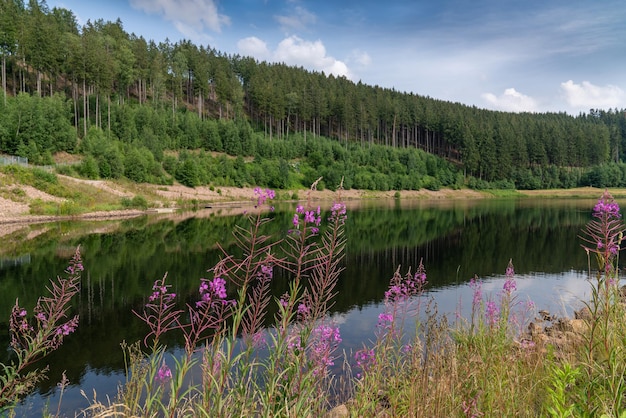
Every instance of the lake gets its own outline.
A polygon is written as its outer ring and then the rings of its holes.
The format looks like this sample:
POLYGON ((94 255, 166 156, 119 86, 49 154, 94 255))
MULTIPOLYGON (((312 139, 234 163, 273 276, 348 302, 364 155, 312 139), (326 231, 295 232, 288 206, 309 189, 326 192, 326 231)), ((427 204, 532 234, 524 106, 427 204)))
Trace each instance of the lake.
MULTIPOLYGON (((581 230, 590 219, 595 200, 586 199, 504 200, 446 201, 404 200, 348 202, 345 263, 331 315, 340 328, 343 340, 340 350, 355 350, 374 338, 373 332, 389 280, 399 265, 403 272, 423 261, 428 277, 428 297, 436 301, 439 312, 455 317, 469 313, 472 296, 468 283, 475 274, 483 280, 483 292, 496 294, 501 288, 507 263, 512 260, 515 267, 518 299, 533 301, 537 309, 546 309, 558 314, 570 314, 589 293, 588 262, 579 237, 581 230)), ((18 297, 22 306, 31 309, 51 278, 63 272, 76 247, 80 245, 84 267, 80 298, 74 306, 81 319, 78 331, 69 336, 61 348, 46 358, 50 364, 49 377, 19 407, 17 416, 40 416, 45 405, 56 412, 59 394, 57 385, 64 370, 71 384, 63 395, 62 410, 69 415, 89 404, 80 394, 81 389, 91 397, 95 388, 101 401, 117 393, 118 384, 124 380, 124 361, 120 343, 141 340, 146 332, 146 326, 132 314, 132 310, 142 310, 155 280, 168 273, 168 280, 182 300, 194 300, 200 280, 219 258, 218 242, 227 250, 233 250, 234 242, 231 232, 236 225, 245 225, 246 216, 221 214, 206 210, 167 216, 151 215, 129 220, 88 222, 78 221, 34 225, 4 237, 0 246, 0 326, 6 331, 11 308, 18 297)), ((283 237, 291 226, 295 204, 280 203, 267 216, 273 218, 266 232, 283 237)), ((6 362, 9 354, 8 333, 0 334, 0 361, 6 362)), ((285 277, 274 279, 272 293, 279 297, 288 289, 285 277)), ((181 341, 171 340, 167 344, 175 350, 181 341)), ((322 210, 329 210, 330 203, 322 204, 322 210)))

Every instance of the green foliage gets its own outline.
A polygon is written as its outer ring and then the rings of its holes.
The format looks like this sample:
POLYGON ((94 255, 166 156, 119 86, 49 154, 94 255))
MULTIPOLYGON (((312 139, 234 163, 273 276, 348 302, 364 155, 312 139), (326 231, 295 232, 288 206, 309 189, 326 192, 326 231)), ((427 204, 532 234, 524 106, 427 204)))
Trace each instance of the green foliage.
POLYGON ((188 158, 178 166, 175 177, 180 183, 186 186, 191 187, 195 187, 199 185, 199 176, 198 169, 194 161, 190 158, 188 158))
POLYGON ((547 407, 547 411, 551 417, 560 418, 568 418, 574 416, 575 408, 575 399, 572 395, 572 388, 582 373, 580 368, 574 367, 568 363, 560 365, 555 364, 550 367, 550 381, 547 390, 549 402, 547 407))
MULTIPOLYGON (((626 131, 623 127, 623 110, 593 111, 573 117, 563 113, 523 114, 491 111, 351 81, 281 64, 260 63, 238 55, 232 56, 185 41, 159 44, 125 32, 121 22, 90 21, 80 29, 72 12, 63 8, 19 7, 20 2, 2 2, 0 41, 11 91, 17 91, 0 110, 0 152, 27 157, 32 164, 51 164, 54 152, 81 152, 96 158, 100 178, 126 177, 137 182, 167 183, 173 180, 162 172, 177 176, 171 160, 162 166, 168 150, 199 149, 236 156, 262 158, 279 165, 280 179, 273 171, 264 177, 260 167, 211 168, 208 160, 198 161, 198 184, 244 185, 252 182, 271 187, 309 186, 311 174, 287 169, 282 164, 302 163, 325 178, 326 187, 334 189, 343 177, 345 186, 370 190, 459 188, 466 183, 477 189, 502 188, 501 182, 523 189, 587 186, 610 187, 626 182, 621 161, 626 160, 626 131), (45 93, 40 87, 41 77, 49 82, 45 93)), ((94 177, 93 167, 85 167, 86 176, 94 177)))
POLYGON ((127 208, 134 208, 146 210, 149 206, 148 202, 144 196, 140 195, 135 195, 132 199, 125 197, 121 198, 121 203, 122 207, 127 208))
MULTIPOLYGON (((90 156, 85 157, 82 162, 77 168, 78 173, 82 176, 89 179, 98 179, 100 176, 100 171, 98 163, 93 156, 89 155, 90 156)), ((110 175, 110 169, 109 172, 110 175)))

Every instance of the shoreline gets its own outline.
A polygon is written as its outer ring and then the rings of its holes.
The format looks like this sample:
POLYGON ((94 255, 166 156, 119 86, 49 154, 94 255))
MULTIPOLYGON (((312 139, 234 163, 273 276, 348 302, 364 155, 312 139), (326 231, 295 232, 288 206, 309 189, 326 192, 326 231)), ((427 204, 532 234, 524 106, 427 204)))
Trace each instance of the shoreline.
MULTIPOLYGON (((88 212, 74 215, 30 215, 28 205, 2 198, 2 210, 0 214, 0 229, 12 225, 23 225, 62 221, 83 220, 107 220, 124 219, 153 214, 177 214, 186 208, 170 207, 169 204, 185 202, 187 205, 194 201, 200 206, 218 213, 225 211, 232 213, 235 208, 241 212, 253 210, 255 198, 254 188, 244 188, 226 187, 216 192, 205 186, 192 188, 177 185, 166 188, 155 186, 153 192, 159 197, 169 199, 168 206, 156 200, 151 203, 158 204, 145 210, 137 209, 130 209, 88 212), (172 200, 175 195, 176 201, 172 200)), ((423 190, 413 191, 399 191, 399 198, 396 191, 344 190, 337 192, 326 190, 321 191, 315 190, 278 190, 277 194, 285 196, 298 195, 297 201, 330 201, 339 199, 347 201, 388 200, 411 200, 426 201, 487 199, 502 198, 508 199, 525 198, 597 198, 604 189, 589 187, 572 189, 534 190, 512 191, 511 195, 501 197, 488 191, 442 189, 438 191, 423 190)), ((626 197, 626 189, 609 189, 615 198, 626 197)), ((287 202, 293 199, 281 199, 276 202, 287 202)))

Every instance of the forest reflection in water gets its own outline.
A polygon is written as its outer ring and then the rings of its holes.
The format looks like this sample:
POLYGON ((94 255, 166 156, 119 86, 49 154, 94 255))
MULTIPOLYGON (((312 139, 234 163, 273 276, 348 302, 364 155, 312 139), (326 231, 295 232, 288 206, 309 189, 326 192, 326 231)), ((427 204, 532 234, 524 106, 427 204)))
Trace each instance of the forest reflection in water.
MULTIPOLYGON (((498 293, 509 259, 515 264, 520 300, 530 299, 541 309, 568 312, 587 291, 586 273, 588 263, 578 235, 591 216, 594 200, 494 200, 475 201, 372 201, 350 202, 346 230, 347 240, 345 269, 340 278, 331 317, 342 327, 343 348, 348 352, 371 340, 384 293, 395 270, 415 268, 422 259, 428 275, 429 296, 437 303, 439 312, 466 315, 472 298, 467 282, 476 275, 484 280, 484 291, 498 293)), ((32 410, 35 417, 45 402, 54 405, 59 393, 56 384, 65 370, 71 384, 63 398, 63 410, 72 411, 88 405, 79 392, 97 390, 99 399, 116 394, 118 382, 123 381, 124 362, 120 342, 141 340, 147 329, 131 312, 144 304, 154 281, 167 273, 169 280, 182 302, 194 302, 200 280, 219 258, 218 241, 227 251, 234 251, 233 228, 246 222, 245 215, 204 217, 196 213, 169 219, 149 216, 131 220, 99 222, 68 222, 34 226, 4 240, 0 248, 2 279, 0 283, 0 322, 5 330, 11 306, 19 296, 21 305, 32 307, 44 290, 49 278, 63 271, 73 250, 80 244, 85 268, 80 299, 74 308, 81 317, 80 329, 47 359, 50 363, 49 380, 43 382, 21 408, 23 416, 32 410)), ((266 214, 273 218, 265 233, 278 237, 284 236, 290 228, 294 205, 285 204, 266 214)), ((280 296, 287 288, 288 277, 277 275, 272 284, 273 295, 280 296)), ((5 348, 0 354, 0 361, 7 361, 8 352, 8 334, 0 335, 0 343, 5 348)), ((181 342, 170 339, 167 346, 176 348, 181 342)))

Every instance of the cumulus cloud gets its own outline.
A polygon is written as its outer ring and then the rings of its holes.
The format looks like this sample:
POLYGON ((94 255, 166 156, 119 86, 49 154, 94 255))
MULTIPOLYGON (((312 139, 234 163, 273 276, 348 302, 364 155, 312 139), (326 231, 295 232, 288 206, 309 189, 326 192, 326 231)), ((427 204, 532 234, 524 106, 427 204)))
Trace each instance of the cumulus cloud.
POLYGON ((620 88, 614 85, 598 86, 584 80, 581 84, 575 84, 571 79, 561 84, 561 90, 564 92, 567 103, 572 107, 588 110, 592 108, 598 108, 605 109, 619 106, 624 104, 624 91, 620 88))
POLYGON ((230 25, 230 17, 219 14, 214 0, 130 0, 131 6, 136 9, 141 10, 147 13, 162 15, 167 20, 172 21, 179 31, 186 35, 199 35, 205 28, 215 32, 221 32, 222 25, 230 25))
POLYGON ((274 53, 274 60, 285 63, 289 65, 300 66, 307 68, 350 78, 350 72, 346 64, 326 54, 326 49, 323 43, 319 40, 313 42, 304 40, 296 36, 291 36, 281 41, 274 53))
POLYGON ((252 36, 239 40, 237 43, 238 51, 245 56, 251 56, 261 61, 267 60, 271 58, 271 53, 266 43, 262 40, 256 37, 252 36))
POLYGON ((307 27, 307 26, 316 22, 316 15, 310 12, 306 9, 300 6, 294 8, 294 13, 288 16, 284 15, 278 15, 274 16, 275 20, 279 23, 282 29, 286 31, 297 30, 301 30, 307 27))
POLYGON ((502 95, 498 96, 491 93, 486 93, 481 96, 493 107, 498 110, 513 112, 533 112, 537 110, 537 102, 531 97, 518 92, 513 88, 507 88, 502 95))
POLYGON ((270 51, 266 43, 260 39, 255 37, 250 37, 242 39, 237 44, 240 53, 251 56, 257 59, 284 63, 293 66, 300 66, 307 69, 315 71, 323 71, 327 74, 332 74, 336 76, 344 76, 351 79, 352 75, 346 63, 333 57, 328 55, 325 47, 321 40, 313 41, 308 41, 295 36, 291 36, 282 40, 274 51, 270 51))
POLYGON ((361 67, 368 67, 372 61, 370 55, 366 52, 359 50, 353 50, 348 57, 348 63, 354 63, 361 67))

